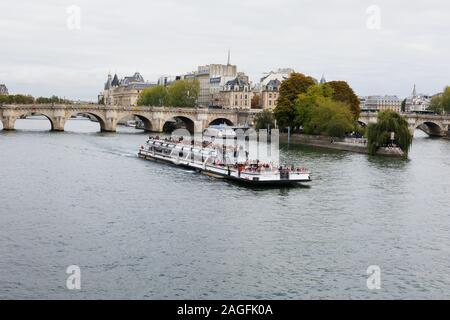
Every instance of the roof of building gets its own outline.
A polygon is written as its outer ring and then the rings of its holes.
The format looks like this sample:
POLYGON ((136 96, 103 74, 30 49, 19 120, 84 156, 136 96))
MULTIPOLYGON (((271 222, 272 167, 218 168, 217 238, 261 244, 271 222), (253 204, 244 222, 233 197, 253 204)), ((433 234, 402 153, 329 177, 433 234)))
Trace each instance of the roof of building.
POLYGON ((115 74, 113 79, 111 83, 111 86, 119 86, 119 80, 117 74, 115 74))
POLYGON ((136 72, 133 76, 129 76, 124 78, 120 83, 122 85, 127 85, 133 83, 143 83, 145 82, 143 77, 142 76, 139 72, 136 72))
POLYGON ((235 87, 236 86, 242 87, 250 85, 249 84, 249 82, 243 79, 241 78, 243 77, 236 77, 236 78, 227 82, 226 85, 227 86, 235 87))
POLYGON ((264 90, 269 91, 278 90, 281 85, 281 81, 280 81, 277 79, 273 79, 268 82, 267 85, 264 86, 264 90))

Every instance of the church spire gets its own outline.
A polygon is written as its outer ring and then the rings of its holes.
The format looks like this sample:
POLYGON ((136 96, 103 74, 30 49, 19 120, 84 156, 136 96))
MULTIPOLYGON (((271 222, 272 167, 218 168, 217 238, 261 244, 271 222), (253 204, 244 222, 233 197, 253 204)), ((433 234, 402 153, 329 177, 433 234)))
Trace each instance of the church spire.
POLYGON ((415 83, 414 86, 414 87, 412 95, 413 97, 417 96, 416 85, 415 83))

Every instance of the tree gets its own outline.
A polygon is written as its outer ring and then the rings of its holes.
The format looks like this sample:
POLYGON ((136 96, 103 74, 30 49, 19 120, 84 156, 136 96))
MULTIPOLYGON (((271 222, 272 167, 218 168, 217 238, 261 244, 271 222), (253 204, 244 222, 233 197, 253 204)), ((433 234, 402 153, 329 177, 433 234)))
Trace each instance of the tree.
POLYGON ((353 113, 355 119, 358 119, 361 111, 360 108, 360 103, 359 99, 352 89, 346 81, 332 81, 325 84, 329 86, 334 90, 332 97, 334 100, 348 104, 352 113, 353 113))
POLYGON ((19 94, 15 95, 4 95, 0 96, 0 103, 3 104, 33 104, 35 101, 33 97, 29 95, 26 95, 19 94))
POLYGON ((370 154, 374 155, 379 147, 387 146, 391 141, 391 133, 394 132, 395 136, 394 143, 403 150, 406 157, 412 144, 413 136, 408 127, 408 122, 399 113, 389 110, 379 112, 377 122, 369 124, 367 131, 368 137, 368 145, 370 154))
POLYGON ((307 89, 317 83, 313 78, 300 73, 292 73, 289 78, 283 81, 280 86, 279 93, 279 97, 277 102, 277 106, 274 111, 274 114, 278 124, 281 127, 295 126, 294 119, 296 118, 296 114, 295 103, 300 93, 306 93, 307 89))
POLYGON ((303 126, 303 131, 308 134, 320 135, 319 134, 337 137, 342 137, 347 133, 353 131, 356 126, 355 120, 348 104, 338 101, 333 100, 332 96, 334 92, 332 88, 326 84, 321 85, 315 85, 309 88, 306 93, 300 95, 296 102, 297 116, 294 123, 299 126, 303 126))
POLYGON ((355 126, 352 114, 346 104, 332 100, 328 98, 321 98, 316 101, 316 106, 311 109, 309 121, 304 126, 304 132, 308 134, 320 134, 335 137, 343 137, 347 133, 353 131, 355 126))
POLYGON ((258 94, 254 94, 251 101, 251 108, 260 108, 260 96, 258 94))
POLYGON ((442 114, 440 113, 445 112, 449 113, 450 111, 450 86, 447 86, 442 94, 434 96, 431 101, 430 105, 428 109, 435 112, 435 113, 442 114))
POLYGON ((197 101, 200 89, 198 80, 180 80, 176 81, 169 86, 168 91, 169 105, 175 107, 183 107, 192 108, 196 106, 197 101))
POLYGON ((138 105, 143 106, 167 106, 168 104, 168 91, 166 87, 162 86, 158 86, 152 87, 145 89, 142 91, 138 100, 138 105))
POLYGON ((255 118, 255 126, 256 130, 273 128, 275 127, 275 118, 272 111, 270 110, 263 110, 263 111, 257 114, 255 118))

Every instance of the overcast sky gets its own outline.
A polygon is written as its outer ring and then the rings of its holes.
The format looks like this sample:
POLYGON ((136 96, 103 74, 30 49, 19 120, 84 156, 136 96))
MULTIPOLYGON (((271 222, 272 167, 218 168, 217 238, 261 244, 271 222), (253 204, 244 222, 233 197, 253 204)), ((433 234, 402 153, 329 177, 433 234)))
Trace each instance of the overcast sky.
POLYGON ((27 93, 37 96, 57 95, 73 99, 95 100, 106 79, 108 72, 117 72, 120 77, 139 71, 147 81, 156 81, 160 75, 176 75, 195 70, 198 65, 212 63, 226 63, 228 49, 231 49, 231 62, 257 82, 264 72, 283 67, 288 67, 320 79, 323 72, 328 80, 347 80, 358 95, 383 94, 409 95, 415 82, 420 92, 435 93, 450 83, 450 2, 445 0, 410 1, 348 0, 335 1, 291 0, 230 0, 224 1, 202 0, 116 0, 100 1, 76 0, 42 0, 36 1, 2 0, 0 4, 0 83, 5 83, 12 93, 27 93), (66 12, 69 6, 78 6, 81 10, 79 30, 74 15, 66 12), (373 4, 380 9, 379 29, 376 10, 367 10, 373 4))

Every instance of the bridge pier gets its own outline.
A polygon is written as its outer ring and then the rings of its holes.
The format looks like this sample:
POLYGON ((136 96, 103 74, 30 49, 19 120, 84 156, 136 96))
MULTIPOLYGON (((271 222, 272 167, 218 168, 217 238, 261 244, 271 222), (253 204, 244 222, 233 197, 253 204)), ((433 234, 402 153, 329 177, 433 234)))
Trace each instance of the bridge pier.
POLYGON ((14 130, 14 126, 16 119, 15 117, 9 116, 4 117, 2 118, 3 130, 7 130, 10 131, 14 130))
POLYGON ((55 131, 60 132, 64 131, 65 124, 66 120, 64 117, 59 116, 52 119, 51 118, 52 127, 52 131, 55 131))

